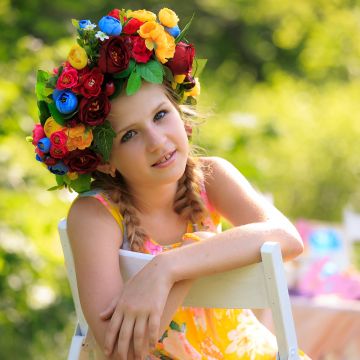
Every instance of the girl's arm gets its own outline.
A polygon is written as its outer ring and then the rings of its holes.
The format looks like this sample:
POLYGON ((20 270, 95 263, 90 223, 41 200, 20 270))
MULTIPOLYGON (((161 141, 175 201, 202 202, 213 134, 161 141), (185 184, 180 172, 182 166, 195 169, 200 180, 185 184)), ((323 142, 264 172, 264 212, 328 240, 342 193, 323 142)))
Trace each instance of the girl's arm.
POLYGON ((207 194, 211 203, 218 212, 233 224, 234 228, 215 235, 206 241, 198 242, 189 246, 177 248, 170 252, 160 254, 153 260, 159 263, 166 271, 173 282, 186 279, 194 279, 198 277, 228 270, 260 261, 260 248, 265 241, 276 241, 280 243, 281 248, 284 259, 290 259, 300 254, 303 249, 302 241, 297 231, 287 218, 255 191, 235 167, 225 160, 218 158, 209 158, 203 161, 213 169, 206 183, 207 194))

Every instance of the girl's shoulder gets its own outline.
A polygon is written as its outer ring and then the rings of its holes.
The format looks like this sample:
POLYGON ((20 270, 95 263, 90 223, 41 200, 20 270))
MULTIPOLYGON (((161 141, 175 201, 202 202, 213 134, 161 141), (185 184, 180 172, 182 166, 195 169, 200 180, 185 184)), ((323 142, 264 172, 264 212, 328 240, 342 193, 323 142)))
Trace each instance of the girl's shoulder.
POLYGON ((94 236, 103 237, 107 234, 111 234, 120 242, 119 247, 121 246, 123 229, 122 226, 122 218, 118 210, 117 212, 115 206, 111 201, 110 198, 104 191, 92 190, 78 196, 73 202, 69 210, 67 217, 68 231, 82 236, 83 233, 91 232, 94 236))

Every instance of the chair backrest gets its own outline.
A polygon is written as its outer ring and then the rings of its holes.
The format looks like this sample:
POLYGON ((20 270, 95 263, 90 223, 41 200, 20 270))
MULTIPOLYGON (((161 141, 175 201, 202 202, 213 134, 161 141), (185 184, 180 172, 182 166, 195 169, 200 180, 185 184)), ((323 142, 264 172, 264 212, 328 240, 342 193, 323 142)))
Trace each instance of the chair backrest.
MULTIPOLYGON (((187 306, 217 308, 243 308, 256 309, 271 308, 278 348, 278 359, 283 360, 293 360, 298 359, 298 347, 283 263, 279 244, 274 242, 267 242, 261 248, 261 262, 237 269, 200 278, 195 281, 182 305, 187 306)), ((65 262, 80 328, 86 333, 87 329, 87 324, 81 309, 77 287, 73 259, 66 230, 66 220, 62 220, 59 224, 59 231, 65 258, 65 262)), ((119 250, 119 258, 121 273, 125 281, 131 277, 152 259, 153 255, 145 254, 124 250, 119 250)))

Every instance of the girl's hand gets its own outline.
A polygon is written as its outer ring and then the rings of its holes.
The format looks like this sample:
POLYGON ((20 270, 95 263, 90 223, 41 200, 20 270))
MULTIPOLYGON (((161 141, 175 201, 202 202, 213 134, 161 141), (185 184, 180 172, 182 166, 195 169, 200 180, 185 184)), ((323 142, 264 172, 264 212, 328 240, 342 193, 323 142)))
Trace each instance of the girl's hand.
POLYGON ((120 360, 127 360, 129 351, 130 342, 133 341, 135 358, 140 360, 147 352, 149 346, 154 349, 160 336, 159 331, 160 321, 169 292, 173 285, 165 269, 161 265, 160 257, 156 257, 126 283, 124 285, 120 294, 100 316, 105 320, 111 318, 105 334, 105 354, 109 356, 114 350, 118 352, 120 360))

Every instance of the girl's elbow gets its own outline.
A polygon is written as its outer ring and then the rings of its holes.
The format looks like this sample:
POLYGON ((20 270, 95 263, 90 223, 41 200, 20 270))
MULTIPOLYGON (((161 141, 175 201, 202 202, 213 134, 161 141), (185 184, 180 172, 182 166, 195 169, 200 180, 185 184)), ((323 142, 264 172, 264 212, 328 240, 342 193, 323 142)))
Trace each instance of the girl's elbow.
POLYGON ((291 235, 287 242, 286 243, 285 250, 285 254, 283 251, 283 256, 285 260, 290 260, 295 258, 301 254, 304 250, 304 245, 300 235, 291 235))

